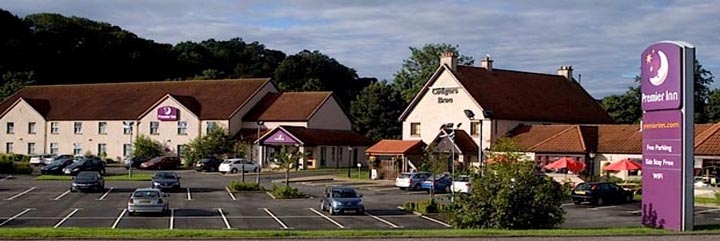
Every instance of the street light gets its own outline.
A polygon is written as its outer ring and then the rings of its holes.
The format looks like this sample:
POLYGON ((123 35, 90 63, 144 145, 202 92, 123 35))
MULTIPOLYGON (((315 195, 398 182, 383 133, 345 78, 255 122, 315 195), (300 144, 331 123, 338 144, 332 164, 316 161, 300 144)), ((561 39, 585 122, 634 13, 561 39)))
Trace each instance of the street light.
MULTIPOLYGON (((448 137, 452 145, 451 148, 451 175, 454 181, 455 175, 455 144, 454 140, 455 136, 455 130, 460 127, 462 123, 458 123, 455 127, 453 123, 448 123, 440 127, 443 134, 441 137, 448 137), (450 129, 452 131, 448 134, 446 129, 450 129)), ((451 202, 454 202, 455 190, 452 188, 452 184, 451 186, 451 202)), ((432 188, 434 192, 434 182, 432 188)))
MULTIPOLYGON (((130 150, 132 153, 133 137, 132 139, 133 133, 133 128, 134 122, 132 121, 124 121, 123 124, 125 129, 126 127, 129 131, 130 137, 130 150)), ((132 166, 133 158, 130 158, 129 160, 130 162, 128 166, 128 176, 131 177, 132 177, 132 166)), ((130 156, 133 154, 129 153, 125 156, 130 156)))
POLYGON ((588 153, 589 158, 589 162, 588 163, 589 169, 588 173, 590 176, 590 181, 594 181, 594 173, 595 161, 596 153, 591 151, 591 152, 588 153))
POLYGON ((348 152, 349 150, 348 157, 348 164, 347 177, 350 178, 351 178, 352 159, 352 154, 353 148, 350 146, 348 146, 348 152))
MULTIPOLYGON (((258 165, 261 169, 263 165, 263 163, 261 163, 261 156, 262 148, 260 148, 260 142, 259 138, 260 134, 260 126, 264 125, 264 121, 259 120, 259 121, 256 122, 257 131, 257 135, 256 140, 258 143, 259 150, 258 151, 257 156, 259 160, 257 161, 258 165)), ((253 151, 254 147, 252 142, 251 144, 251 148, 250 159, 254 158, 253 157, 253 151)), ((257 173, 256 171, 256 183, 260 184, 259 183, 259 175, 260 171, 259 169, 257 173)))
MULTIPOLYGON (((482 151, 483 131, 483 119, 478 118, 479 128, 478 156, 478 162, 481 173, 481 177, 484 173, 484 160, 482 151)), ((468 119, 472 121, 476 119, 473 111, 465 108, 464 112, 468 119)), ((486 118, 491 118, 493 113, 491 110, 483 110, 482 113, 485 119, 486 118)))

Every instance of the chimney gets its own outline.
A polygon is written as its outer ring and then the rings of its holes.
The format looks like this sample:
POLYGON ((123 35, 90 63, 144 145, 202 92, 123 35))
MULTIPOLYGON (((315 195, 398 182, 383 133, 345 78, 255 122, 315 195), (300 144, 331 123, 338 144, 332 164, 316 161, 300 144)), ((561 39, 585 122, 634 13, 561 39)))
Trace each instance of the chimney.
POLYGON ((485 68, 487 72, 492 72, 493 67, 492 66, 493 60, 489 58, 491 57, 488 55, 486 55, 481 62, 481 66, 479 67, 485 68))
POLYGON ((572 66, 560 66, 560 67, 558 70, 558 75, 559 75, 563 76, 569 80, 573 80, 573 70, 572 66))
POLYGON ((441 53, 440 62, 441 65, 447 65, 451 70, 455 71, 457 66, 457 57, 454 52, 450 51, 446 52, 441 53))

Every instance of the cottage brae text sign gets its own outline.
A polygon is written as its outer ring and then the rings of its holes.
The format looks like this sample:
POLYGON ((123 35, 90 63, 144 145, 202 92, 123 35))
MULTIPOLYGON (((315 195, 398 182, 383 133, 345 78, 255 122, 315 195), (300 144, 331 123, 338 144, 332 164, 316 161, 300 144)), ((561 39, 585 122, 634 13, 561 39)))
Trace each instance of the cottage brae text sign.
POLYGON ((179 118, 179 111, 177 108, 170 106, 165 106, 158 108, 157 117, 158 120, 163 121, 177 121, 179 118))
MULTIPOLYGON (((440 88, 435 88, 431 89, 431 93, 434 95, 439 95, 448 96, 452 94, 458 94, 459 92, 459 88, 457 87, 444 87, 440 88)), ((438 103, 453 103, 453 98, 442 97, 438 97, 438 103)))
POLYGON ((650 46, 641 54, 641 104, 644 111, 642 119, 643 190, 642 209, 642 225, 680 231, 692 230, 693 222, 693 195, 692 184, 694 160, 693 153, 693 92, 692 87, 694 52, 694 47, 682 42, 660 42, 650 46))

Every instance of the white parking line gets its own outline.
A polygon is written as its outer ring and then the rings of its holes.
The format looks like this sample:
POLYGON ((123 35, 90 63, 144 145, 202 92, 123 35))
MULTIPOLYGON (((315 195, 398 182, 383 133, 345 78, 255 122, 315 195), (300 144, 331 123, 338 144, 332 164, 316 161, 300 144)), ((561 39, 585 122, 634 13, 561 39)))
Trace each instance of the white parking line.
POLYGON ((116 229, 116 228, 119 223, 121 219, 125 214, 127 211, 127 209, 123 209, 122 211, 113 224, 111 229, 116 229))
POLYGON ((6 200, 12 200, 25 194, 36 189, 36 187, 32 187, 27 190, 17 194, 9 198, 4 199, 6 200))
POLYGON ((230 188, 225 187, 226 190, 229 195, 232 199, 233 200, 237 200, 233 193, 228 189, 230 188))
POLYGON ((448 224, 433 218, 425 216, 426 215, 419 215, 419 217, 423 218, 430 221, 434 222, 449 228, 449 227, 453 227, 452 226, 448 224))
POLYGON ((4 221, 5 222, 0 223, 0 227, 1 227, 6 224, 19 217, 32 210, 35 210, 32 208, 26 208, 26 209, 15 215, 11 217, 4 221))
POLYGON ((390 188, 368 188, 368 190, 377 191, 385 191, 398 190, 398 188, 397 187, 394 187, 390 188))
POLYGON ((313 208, 309 208, 309 210, 322 217, 339 227, 341 229, 345 229, 345 227, 341 224, 327 216, 322 213, 318 211, 313 208))
POLYGON ((64 222, 76 213, 79 209, 80 208, 76 208, 65 217, 56 224, 53 228, 57 228, 61 226, 64 222))
POLYGON ((192 200, 190 189, 191 188, 187 187, 187 198, 188 200, 192 200))
POLYGON ((217 208, 217 209, 221 216, 224 222, 227 229, 231 229, 230 223, 228 221, 222 209, 223 208, 217 208))
POLYGON ((570 206, 574 204, 572 203, 563 203, 565 204, 561 204, 560 207, 570 206))
POLYGON ((591 208, 587 209, 589 210, 597 210, 606 209, 618 207, 617 205, 613 205, 611 206, 603 206, 591 208))
POLYGON ((66 191, 60 195, 52 199, 53 200, 58 200, 65 196, 66 195, 72 191, 70 190, 68 190, 66 191))
POLYGON ((636 213, 640 213, 644 210, 636 210, 634 211, 627 211, 627 213, 635 214, 636 213))
POLYGON ((263 208, 266 213, 270 216, 277 222, 281 225, 282 229, 289 229, 284 222, 283 222, 278 218, 267 208, 263 208))
POLYGON ((720 209, 710 209, 706 210, 695 212, 695 214, 700 214, 714 212, 720 211, 720 209))
POLYGON ((169 222, 169 229, 172 230, 174 229, 174 210, 175 210, 173 207, 171 210, 170 208, 171 214, 169 222))
POLYGON ((98 199, 96 200, 104 200, 114 188, 115 187, 110 187, 108 191, 105 193, 98 199))
POLYGON ((0 180, 0 181, 4 181, 8 179, 12 178, 12 175, 9 175, 1 179, 0 180))
POLYGON ((392 227, 393 228, 402 228, 402 227, 395 224, 384 219, 378 217, 366 211, 365 213, 366 215, 371 217, 388 225, 392 227))

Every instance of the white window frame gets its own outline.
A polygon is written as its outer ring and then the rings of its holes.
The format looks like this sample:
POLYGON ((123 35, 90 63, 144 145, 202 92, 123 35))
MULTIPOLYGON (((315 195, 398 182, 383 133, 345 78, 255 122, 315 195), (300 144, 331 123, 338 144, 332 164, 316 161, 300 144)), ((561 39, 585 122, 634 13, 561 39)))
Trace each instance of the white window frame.
POLYGON ((59 132, 59 123, 57 122, 51 122, 51 134, 58 134, 59 132))
POLYGON ((123 125, 123 134, 126 135, 131 135, 132 131, 132 125, 123 125))
POLYGON ((160 122, 155 121, 151 121, 149 125, 149 130, 151 135, 159 135, 159 126, 160 122))
POLYGON ((7 122, 6 125, 6 134, 14 134, 14 122, 7 122))
POLYGON ((50 143, 50 154, 58 154, 59 152, 59 144, 57 143, 50 143))
POLYGON ((34 142, 30 142, 26 144, 29 144, 27 145, 28 149, 27 151, 28 155, 32 155, 36 154, 36 144, 34 142))
POLYGON ((14 153, 13 148, 14 150, 13 146, 14 148, 14 143, 12 142, 6 142, 6 153, 14 153))
POLYGON ((206 134, 210 133, 211 129, 217 127, 217 122, 212 121, 208 121, 210 122, 207 122, 206 130, 206 134))
POLYGON ((177 134, 180 135, 187 135, 187 126, 188 126, 186 121, 177 121, 178 125, 177 134))
POLYGON ((36 124, 38 123, 34 122, 28 122, 28 134, 36 134, 36 124))
POLYGON ((98 122, 98 134, 107 134, 107 122, 98 122))
POLYGON ((73 143, 73 154, 76 155, 82 155, 82 147, 81 143, 73 143))
POLYGON ((132 154, 132 144, 126 144, 128 143, 124 144, 123 145, 123 156, 131 156, 132 154))
POLYGON ((74 122, 73 126, 74 128, 73 127, 74 131, 74 134, 81 134, 83 133, 82 126, 82 122, 74 122))
POLYGON ((410 135, 413 136, 420 136, 421 130, 421 123, 419 122, 414 122, 410 123, 410 135), (414 126, 417 126, 417 131, 415 131, 416 127, 415 129, 414 126))
POLYGON ((107 155, 107 144, 105 143, 98 143, 97 156, 102 156, 102 153, 106 153, 107 155))

